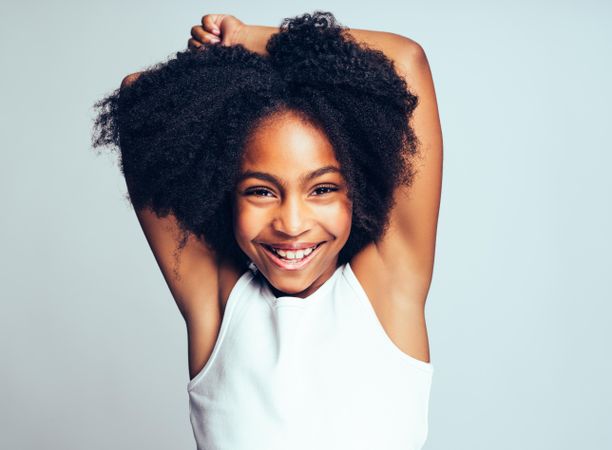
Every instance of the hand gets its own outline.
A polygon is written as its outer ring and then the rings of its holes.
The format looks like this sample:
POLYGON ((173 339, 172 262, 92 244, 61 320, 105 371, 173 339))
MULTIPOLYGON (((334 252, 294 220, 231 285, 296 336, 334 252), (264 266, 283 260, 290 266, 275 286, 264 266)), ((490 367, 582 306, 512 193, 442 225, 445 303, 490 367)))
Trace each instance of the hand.
POLYGON ((218 14, 209 14, 203 16, 201 20, 202 25, 196 25, 191 28, 191 37, 188 41, 188 48, 192 50, 196 50, 200 48, 205 44, 209 45, 219 43, 224 46, 229 46, 241 43, 241 39, 246 27, 244 23, 232 15, 218 14))

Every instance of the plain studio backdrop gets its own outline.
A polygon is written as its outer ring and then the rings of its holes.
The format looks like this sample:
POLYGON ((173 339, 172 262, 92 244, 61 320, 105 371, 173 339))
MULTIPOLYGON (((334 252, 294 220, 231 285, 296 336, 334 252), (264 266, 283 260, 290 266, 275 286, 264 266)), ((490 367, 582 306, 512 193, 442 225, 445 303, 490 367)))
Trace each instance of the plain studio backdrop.
POLYGON ((190 28, 206 13, 231 13, 248 24, 278 26, 283 18, 320 9, 333 12, 341 24, 354 28, 389 31, 413 38, 425 48, 433 74, 444 135, 444 173, 435 267, 426 312, 434 372, 426 450, 612 449, 611 351, 612 157, 607 131, 610 125, 612 36, 610 3, 602 1, 448 1, 308 2, 84 1, 3 1, 0 28, 2 57, 0 115, 1 261, 0 358, 0 449, 25 449, 194 449, 195 445, 189 421, 186 328, 125 195, 126 189, 114 153, 96 155, 90 144, 94 102, 118 87, 123 76, 185 50, 190 28))

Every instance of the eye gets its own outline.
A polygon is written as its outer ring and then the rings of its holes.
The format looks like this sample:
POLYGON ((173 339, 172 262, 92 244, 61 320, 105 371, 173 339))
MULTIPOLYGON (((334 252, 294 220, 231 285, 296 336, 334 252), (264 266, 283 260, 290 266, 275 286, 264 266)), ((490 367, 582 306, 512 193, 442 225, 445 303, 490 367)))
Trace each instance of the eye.
POLYGON ((328 185, 330 186, 320 186, 315 189, 315 192, 319 192, 318 196, 321 195, 323 195, 332 192, 338 191, 338 188, 332 185, 328 185))
MULTIPOLYGON (((245 191, 244 195, 248 196, 263 197, 271 197, 275 194, 269 190, 265 188, 261 187, 256 187, 245 191)), ((315 196, 319 196, 327 194, 333 192, 338 191, 338 187, 331 185, 326 186, 320 186, 314 189, 315 194, 316 192, 315 196)))
POLYGON ((252 195, 258 197, 267 197, 273 195, 272 192, 267 189, 259 187, 258 188, 254 188, 246 191, 245 195, 249 196, 252 195), (271 195, 266 195, 269 194, 271 195))

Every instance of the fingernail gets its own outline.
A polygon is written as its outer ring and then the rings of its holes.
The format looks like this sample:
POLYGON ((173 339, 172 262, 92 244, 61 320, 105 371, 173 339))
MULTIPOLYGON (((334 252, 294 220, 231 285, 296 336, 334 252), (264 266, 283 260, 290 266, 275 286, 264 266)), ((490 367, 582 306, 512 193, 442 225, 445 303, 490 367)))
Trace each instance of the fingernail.
POLYGON ((213 30, 213 33, 218 34, 220 33, 220 30, 219 29, 215 27, 213 30))

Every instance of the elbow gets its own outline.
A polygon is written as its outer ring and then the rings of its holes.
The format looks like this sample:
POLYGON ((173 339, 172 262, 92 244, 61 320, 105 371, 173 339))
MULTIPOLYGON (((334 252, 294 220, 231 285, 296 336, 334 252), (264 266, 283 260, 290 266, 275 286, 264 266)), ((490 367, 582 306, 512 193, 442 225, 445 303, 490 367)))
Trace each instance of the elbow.
POLYGON ((428 60, 424 48, 417 42, 404 36, 399 35, 395 35, 395 50, 393 59, 399 74, 403 76, 409 83, 414 84, 416 80, 428 75, 430 71, 428 60))
POLYGON ((424 48, 417 42, 407 37, 400 35, 395 35, 397 36, 399 52, 399 58, 402 63, 413 67, 417 66, 417 67, 427 63, 427 57, 424 48))
POLYGON ((130 86, 139 78, 142 73, 143 72, 137 72, 128 75, 124 77, 121 83, 121 89, 123 89, 130 86))

